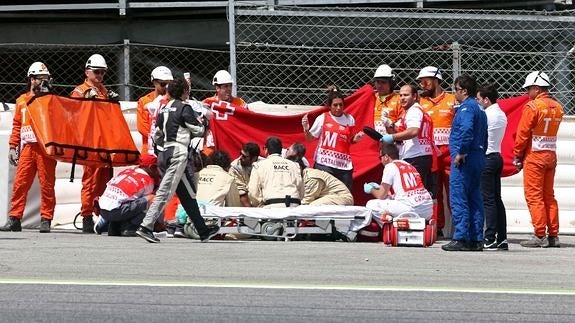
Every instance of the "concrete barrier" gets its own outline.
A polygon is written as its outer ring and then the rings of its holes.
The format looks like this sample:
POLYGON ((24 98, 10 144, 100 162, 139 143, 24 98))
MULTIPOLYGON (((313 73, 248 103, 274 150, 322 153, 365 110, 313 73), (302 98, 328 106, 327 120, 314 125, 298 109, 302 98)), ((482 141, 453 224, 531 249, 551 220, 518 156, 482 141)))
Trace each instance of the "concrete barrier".
MULTIPOLYGON (((566 117, 560 127, 558 147, 558 164, 555 182, 555 191, 560 210, 560 234, 575 234, 575 199, 570 196, 575 186, 575 117, 566 117)), ((80 210, 80 197, 82 166, 77 166, 75 173, 75 179, 71 184, 69 180, 71 168, 71 164, 65 163, 58 163, 57 169, 56 190, 57 205, 55 211, 53 225, 59 226, 70 227, 75 215, 80 210)), ((507 210, 507 216, 508 232, 513 233, 527 233, 532 232, 531 219, 525 201, 523 193, 523 173, 502 179, 502 197, 507 210)), ((7 218, 12 184, 15 168, 10 166, 8 162, 8 143, 12 122, 12 111, 0 111, 0 225, 5 225, 7 218)), ((250 105, 250 109, 256 112, 278 115, 299 114, 319 107, 313 106, 270 105, 259 102, 250 105)), ((40 221, 39 215, 40 197, 37 180, 30 191, 23 224, 27 228, 37 228, 40 221)), ((141 148, 141 137, 137 131, 135 110, 137 102, 122 102, 122 109, 134 140, 137 146, 141 148)), ((8 105, 12 110, 14 105, 8 105)))

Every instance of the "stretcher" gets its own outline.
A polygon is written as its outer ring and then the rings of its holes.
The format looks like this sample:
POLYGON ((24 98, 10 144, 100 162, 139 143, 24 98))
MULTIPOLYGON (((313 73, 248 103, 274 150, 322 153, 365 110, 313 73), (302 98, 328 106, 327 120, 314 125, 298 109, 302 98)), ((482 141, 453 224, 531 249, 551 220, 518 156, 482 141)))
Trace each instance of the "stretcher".
POLYGON ((215 221, 220 227, 219 235, 230 233, 264 237, 269 239, 289 241, 303 234, 321 234, 326 235, 335 234, 346 241, 355 241, 357 231, 366 226, 371 222, 374 212, 366 207, 358 206, 315 206, 303 205, 292 208, 257 208, 235 207, 223 207, 204 205, 199 207, 202 215, 207 221, 215 221))

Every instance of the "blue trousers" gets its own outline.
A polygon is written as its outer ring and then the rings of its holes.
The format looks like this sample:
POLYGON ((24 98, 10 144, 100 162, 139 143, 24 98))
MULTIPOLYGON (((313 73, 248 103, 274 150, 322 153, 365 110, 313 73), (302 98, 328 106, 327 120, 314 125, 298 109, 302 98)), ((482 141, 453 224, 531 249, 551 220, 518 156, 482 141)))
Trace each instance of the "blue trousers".
MULTIPOLYGON (((452 162, 451 166, 450 183, 450 203, 454 227, 453 240, 483 242, 483 235, 484 215, 483 204, 480 187, 481 174, 485 165, 485 157, 483 151, 472 151, 467 155, 463 164, 457 166, 452 162)), ((452 155, 452 161, 456 158, 452 155)))

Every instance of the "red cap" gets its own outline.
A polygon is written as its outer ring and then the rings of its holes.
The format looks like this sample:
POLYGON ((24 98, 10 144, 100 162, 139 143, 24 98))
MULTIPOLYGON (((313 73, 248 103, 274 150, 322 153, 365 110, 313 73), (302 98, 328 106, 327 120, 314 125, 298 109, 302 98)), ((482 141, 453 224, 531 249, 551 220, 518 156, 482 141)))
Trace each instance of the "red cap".
POLYGON ((143 167, 147 167, 155 165, 157 165, 157 159, 155 156, 148 154, 140 156, 140 160, 139 165, 143 167))

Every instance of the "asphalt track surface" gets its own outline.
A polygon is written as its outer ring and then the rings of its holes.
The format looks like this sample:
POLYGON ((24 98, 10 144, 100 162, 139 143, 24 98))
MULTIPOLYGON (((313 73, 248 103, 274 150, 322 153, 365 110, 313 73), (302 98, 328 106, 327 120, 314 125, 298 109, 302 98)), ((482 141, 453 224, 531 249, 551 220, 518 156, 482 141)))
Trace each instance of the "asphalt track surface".
POLYGON ((520 247, 518 241, 527 235, 512 235, 510 251, 448 253, 441 250, 442 241, 429 248, 386 247, 381 244, 332 242, 275 242, 254 240, 201 242, 185 239, 164 239, 160 244, 150 244, 141 239, 88 235, 77 232, 58 231, 47 234, 26 230, 20 233, 0 232, 0 322, 7 322, 354 322, 499 322, 506 321, 529 322, 575 322, 575 236, 561 236, 562 249, 528 249, 520 247))

